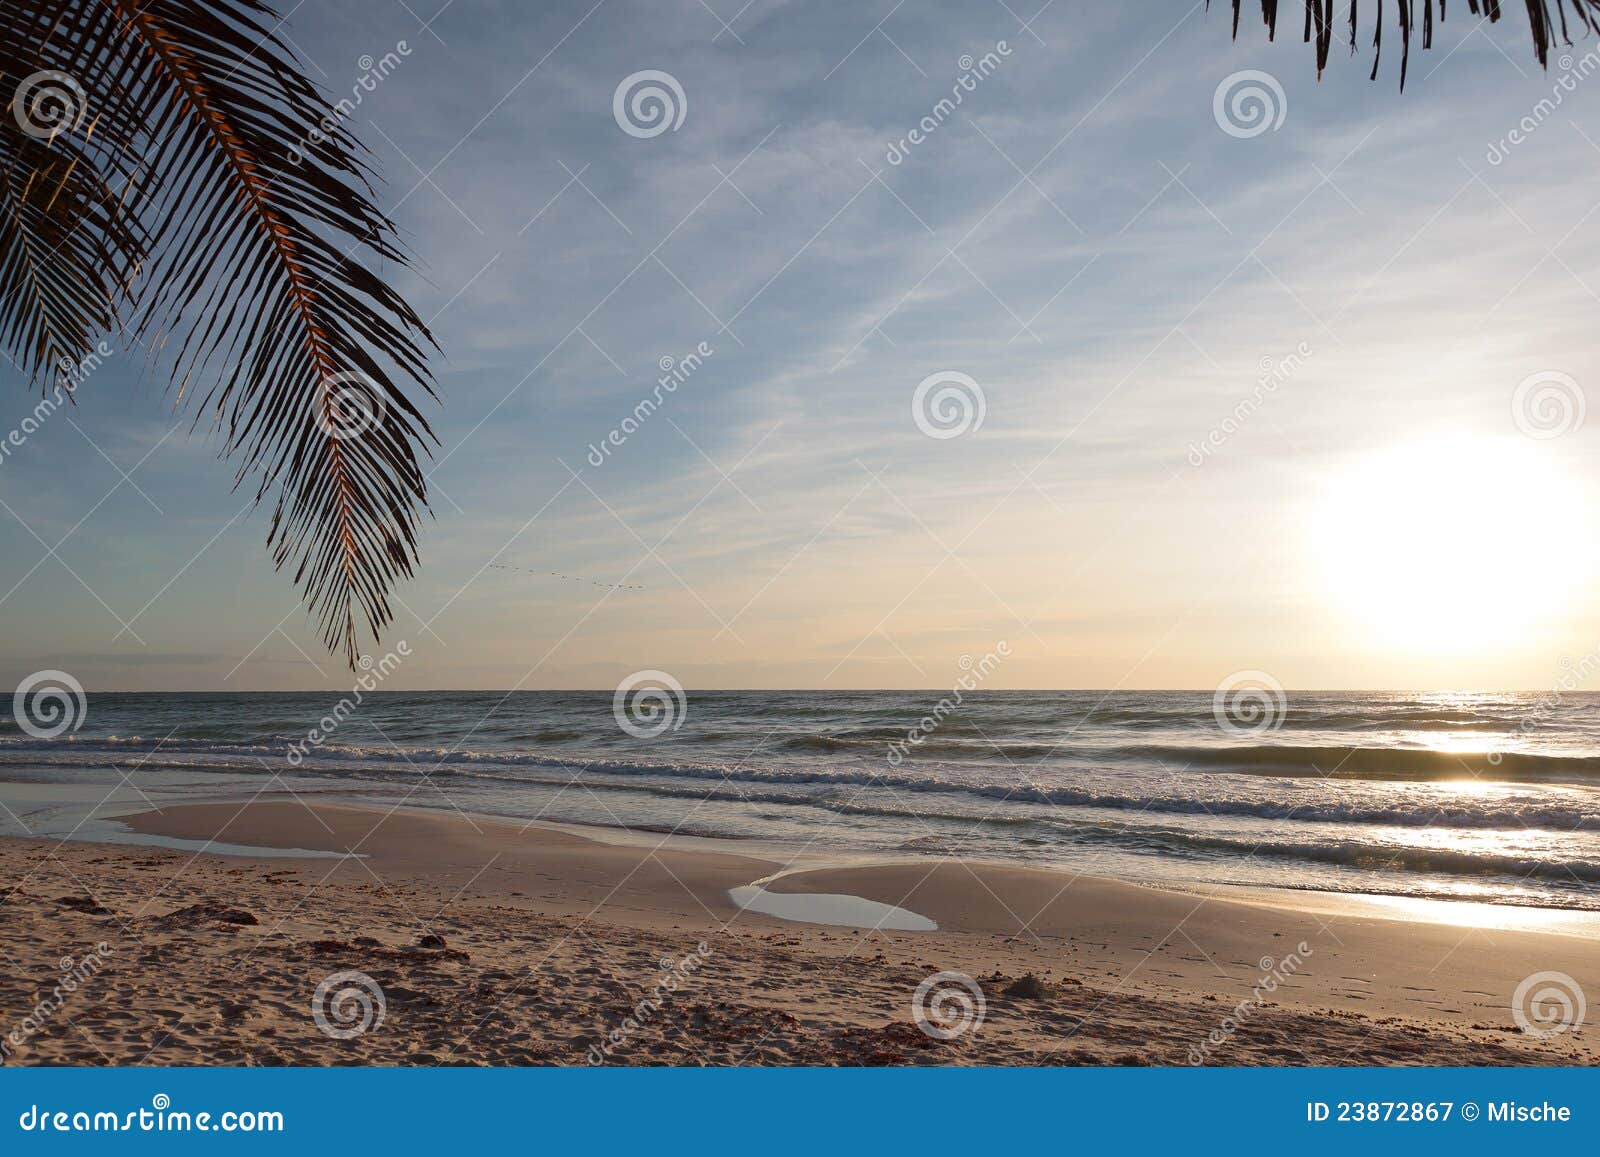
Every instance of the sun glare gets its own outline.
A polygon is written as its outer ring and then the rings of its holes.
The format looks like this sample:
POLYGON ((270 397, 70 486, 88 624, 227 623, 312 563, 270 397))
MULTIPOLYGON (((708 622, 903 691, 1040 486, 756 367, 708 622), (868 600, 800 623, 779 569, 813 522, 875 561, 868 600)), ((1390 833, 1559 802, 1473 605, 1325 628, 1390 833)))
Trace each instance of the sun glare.
POLYGON ((1396 649, 1457 653, 1497 648, 1568 609, 1589 568, 1580 492, 1541 443, 1454 435, 1408 444, 1363 456, 1334 482, 1310 524, 1317 569, 1331 603, 1396 649))

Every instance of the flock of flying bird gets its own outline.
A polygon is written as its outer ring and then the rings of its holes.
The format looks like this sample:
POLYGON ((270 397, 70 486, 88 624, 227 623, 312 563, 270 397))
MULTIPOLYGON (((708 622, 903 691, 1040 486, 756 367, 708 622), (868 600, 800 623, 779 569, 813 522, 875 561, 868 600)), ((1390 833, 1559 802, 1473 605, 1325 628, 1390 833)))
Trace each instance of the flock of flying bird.
POLYGON ((638 591, 646 588, 637 585, 606 583, 591 579, 568 575, 554 571, 537 571, 532 569, 499 564, 489 564, 489 569, 500 569, 554 577, 567 581, 586 584, 605 589, 638 591))

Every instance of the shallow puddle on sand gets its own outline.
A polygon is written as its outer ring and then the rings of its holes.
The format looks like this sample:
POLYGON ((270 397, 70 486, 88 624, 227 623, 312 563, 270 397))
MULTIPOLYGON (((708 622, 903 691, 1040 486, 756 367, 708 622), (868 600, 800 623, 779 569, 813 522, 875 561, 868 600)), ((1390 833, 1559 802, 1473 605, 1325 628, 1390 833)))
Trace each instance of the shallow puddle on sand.
MULTIPOLYGON (((59 838, 88 842, 153 847, 172 850, 261 859, 280 858, 313 859, 367 859, 367 854, 288 847, 274 847, 227 843, 215 839, 203 840, 143 833, 132 830, 120 821, 107 819, 82 824, 59 838)), ((55 838, 53 833, 41 830, 30 834, 55 838)))
POLYGON ((756 884, 729 889, 729 897, 742 909, 775 916, 790 921, 848 927, 911 931, 937 931, 937 924, 930 919, 905 909, 857 896, 840 894, 775 893, 756 884))

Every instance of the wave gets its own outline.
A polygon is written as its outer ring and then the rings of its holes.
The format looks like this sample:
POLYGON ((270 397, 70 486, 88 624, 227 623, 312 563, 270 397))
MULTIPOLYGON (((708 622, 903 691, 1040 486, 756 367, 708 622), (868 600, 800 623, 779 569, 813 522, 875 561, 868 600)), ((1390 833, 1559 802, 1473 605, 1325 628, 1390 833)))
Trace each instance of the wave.
MULTIPOLYGON (((612 755, 579 759, 524 752, 459 751, 446 748, 396 749, 329 743, 315 749, 296 774, 409 784, 421 774, 433 779, 463 778, 501 785, 563 786, 579 775, 587 787, 638 791, 656 795, 819 807, 838 812, 1006 822, 995 811, 1005 805, 1355 825, 1521 831, 1532 828, 1568 831, 1600 829, 1600 804, 1586 806, 1570 792, 1466 797, 1444 792, 1353 798, 1335 786, 1319 797, 1306 795, 1303 778, 1287 777, 1272 797, 1241 797, 1216 790, 1222 780, 1209 779, 1195 795, 1165 795, 1033 781, 1010 769, 1008 781, 948 778, 905 770, 880 772, 858 765, 762 765, 660 760, 629 760, 612 755), (910 799, 965 801, 961 810, 934 803, 911 805, 910 799)), ((0 742, 0 763, 10 751, 26 756, 45 749, 72 757, 71 767, 126 760, 126 748, 145 748, 138 761, 140 768, 256 775, 283 758, 282 745, 167 743, 153 750, 149 741, 130 737, 62 747, 58 741, 0 742)), ((1021 814, 1020 822, 1036 822, 1040 815, 1021 814)))
MULTIPOLYGON (((955 821, 963 825, 956 833, 933 831, 906 837, 895 844, 896 849, 948 855, 992 851, 1029 862, 1035 849, 1064 841, 1076 846, 1097 845, 1132 852, 1229 863, 1260 859, 1319 864, 1362 872, 1361 878, 1345 887, 1354 892, 1393 891, 1382 883, 1383 877, 1444 877, 1542 883, 1587 894, 1600 879, 1600 861, 1572 858, 1557 860, 1532 856, 1347 839, 1321 842, 1270 836, 1236 836, 1167 827, 1133 826, 1122 820, 1102 823, 1020 816, 978 817, 965 813, 898 809, 865 802, 764 794, 758 797, 712 786, 699 790, 681 789, 670 792, 697 799, 807 804, 842 814, 955 821), (997 824, 1018 828, 1051 829, 1058 838, 1054 841, 1021 835, 1000 847, 978 841, 982 827, 997 824)), ((737 836, 712 826, 699 829, 697 834, 725 838, 737 836)), ((1303 886, 1325 891, 1331 884, 1325 879, 1303 886)), ((1410 885, 1394 894, 1417 894, 1410 885)), ((1440 891, 1439 897, 1458 898, 1455 893, 1440 891)), ((1496 902, 1516 902, 1501 894, 1496 902)), ((1291 879, 1280 886, 1295 886, 1291 879)))
MULTIPOLYGON (((1566 736, 1589 744, 1572 752, 1492 749, 1497 737, 1485 735, 1474 751, 1444 751, 1415 742, 1416 732, 1342 743, 1334 729, 1298 738, 1291 729, 1273 733, 1262 741, 1225 741, 1212 723, 1205 731, 1192 725, 1170 738, 1106 728, 1077 731, 1043 726, 1040 720, 997 728, 952 716, 912 748, 899 769, 957 765, 991 781, 1004 781, 1018 762, 1047 777, 1143 766, 1145 770, 1209 772, 1348 780, 1437 781, 1470 777, 1493 782, 1600 784, 1600 737, 1586 726, 1566 736)), ((594 758, 629 757, 640 748, 613 728, 566 716, 488 720, 472 728, 443 726, 425 716, 409 715, 388 721, 384 734, 402 745, 410 758, 435 762, 521 762, 555 755, 579 766, 594 758), (453 744, 472 740, 478 749, 459 752, 453 744)), ((852 724, 804 730, 725 726, 714 717, 654 748, 670 763, 733 763, 760 737, 763 753, 826 769, 886 767, 891 744, 906 742, 905 721, 876 712, 861 712, 852 724)), ((47 752, 56 760, 138 748, 274 760, 307 736, 277 711, 249 726, 196 721, 174 736, 164 721, 147 732, 36 740, 0 728, 0 753, 47 752)), ((331 742, 319 750, 341 759, 396 758, 395 747, 331 742)), ((1122 714, 1152 714, 1147 708, 1122 714)), ((1347 711, 1337 719, 1360 717, 1347 711)))
MULTIPOLYGON (((961 730, 946 725, 933 735, 920 735, 914 749, 916 757, 922 759, 939 758, 970 762, 993 762, 997 760, 1042 759, 1051 756, 1080 754, 1059 740, 1053 741, 995 740, 976 728, 965 731, 972 738, 964 738, 961 730)), ((789 737, 773 745, 775 749, 798 752, 858 754, 868 758, 885 759, 891 744, 907 745, 909 730, 902 726, 858 730, 853 732, 789 737)))
POLYGON ((1263 770, 1282 775, 1299 775, 1343 779, 1447 780, 1471 777, 1494 781, 1526 780, 1585 783, 1600 781, 1600 757, 1512 751, 1456 751, 1388 746, 1278 745, 1177 745, 1127 745, 1106 753, 1115 758, 1157 761, 1167 766, 1184 766, 1252 772, 1263 770))
POLYGON ((997 813, 994 804, 1045 805, 1064 808, 1161 815, 1217 817, 1383 827, 1529 831, 1547 828, 1565 833, 1600 830, 1600 813, 1530 801, 1515 805, 1405 809, 1334 803, 1292 805, 1231 799, 1196 800, 1124 796, 1066 789, 1028 789, 978 788, 938 783, 891 786, 929 796, 973 796, 979 801, 972 810, 943 809, 936 803, 920 806, 887 804, 854 792, 849 797, 697 787, 643 786, 630 783, 622 786, 662 794, 763 803, 810 805, 845 814, 1009 824, 1060 823, 1044 813, 997 813))
POLYGON ((1212 851, 1231 858, 1242 854, 1305 861, 1366 870, 1440 875, 1509 877, 1521 880, 1535 879, 1571 886, 1586 886, 1600 881, 1600 862, 1572 859, 1555 860, 1470 850, 1367 843, 1352 841, 1321 842, 1299 841, 1249 841, 1189 832, 1164 833, 1177 845, 1212 851))

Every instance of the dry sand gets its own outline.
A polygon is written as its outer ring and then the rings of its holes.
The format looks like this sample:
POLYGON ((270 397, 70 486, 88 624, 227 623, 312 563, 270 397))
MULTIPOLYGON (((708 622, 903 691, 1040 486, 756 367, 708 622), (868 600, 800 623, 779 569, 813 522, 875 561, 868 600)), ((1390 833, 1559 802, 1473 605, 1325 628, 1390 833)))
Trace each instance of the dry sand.
MULTIPOLYGON (((184 806, 128 818, 146 835, 350 854, 335 858, 227 856, 122 845, 0 840, 0 863, 12 884, 0 905, 0 1053, 8 1063, 129 1064, 981 1064, 1593 1064, 1598 1041, 1590 1024, 1546 1038, 1521 1030, 1512 1016, 1513 992, 1532 973, 1563 972, 1592 988, 1600 973, 1600 939, 1440 922, 1440 912, 1478 921, 1474 906, 1428 905, 1400 920, 1341 898, 1192 895, 1100 879, 938 858, 793 871, 770 884, 771 892, 845 894, 901 906, 938 922, 937 932, 890 932, 789 922, 737 909, 726 893, 784 868, 776 854, 688 840, 289 801, 184 806), (353 970, 382 992, 383 1019, 342 1040, 320 1029, 311 1009, 319 982, 353 970), (962 1012, 974 999, 951 979, 934 986, 926 1007, 948 1013, 946 1040, 919 1028, 912 1003, 918 987, 936 973, 966 973, 983 995, 983 1019, 962 1012)), ((335 1031, 362 1024, 359 1001, 323 1002, 335 1031)))

